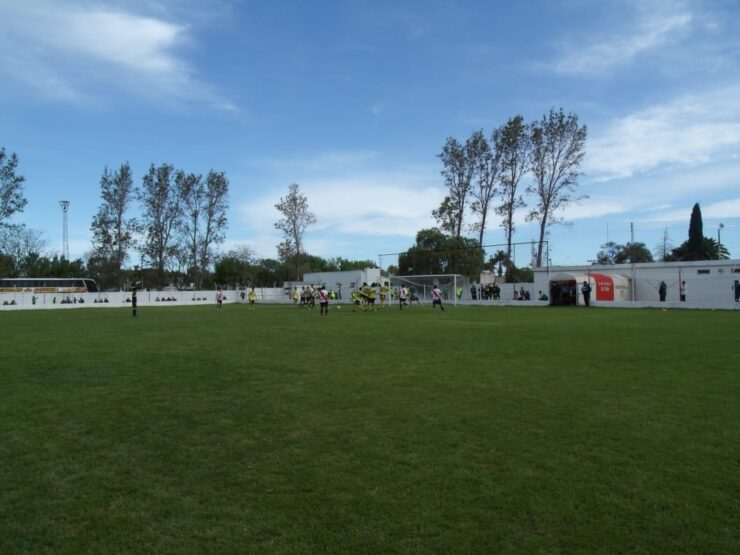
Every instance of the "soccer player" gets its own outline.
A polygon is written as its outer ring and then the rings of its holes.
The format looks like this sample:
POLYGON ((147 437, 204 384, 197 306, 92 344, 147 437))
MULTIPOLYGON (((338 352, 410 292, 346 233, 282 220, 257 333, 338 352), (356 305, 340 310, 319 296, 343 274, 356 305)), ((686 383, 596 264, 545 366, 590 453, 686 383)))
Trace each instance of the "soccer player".
POLYGON ((293 305, 296 306, 299 300, 299 293, 297 287, 294 287, 294 289, 292 295, 293 305))
POLYGON ((407 300, 407 292, 406 288, 402 285, 401 285, 398 291, 399 306, 400 310, 402 310, 407 300))
POLYGON ((432 293, 432 307, 433 309, 437 304, 443 312, 444 308, 442 302, 443 296, 442 292, 436 284, 432 290, 431 295, 432 293))
POLYGON ((381 285, 380 290, 380 306, 381 308, 385 308, 388 292, 388 282, 385 282, 381 285))
POLYGON ((256 298, 256 293, 254 288, 253 286, 248 294, 249 310, 254 310, 255 306, 256 298))
POLYGON ((132 293, 131 300, 133 315, 133 317, 137 317, 137 293, 136 288, 133 288, 132 293))
POLYGON ((329 296, 323 284, 318 291, 319 302, 320 308, 320 315, 324 315, 328 316, 329 308, 329 296))
POLYGON ((367 300, 367 311, 377 311, 377 308, 375 307, 376 293, 375 283, 372 284, 374 285, 368 288, 366 300, 367 300))
POLYGON ((218 288, 216 296, 217 308, 218 309, 222 309, 222 305, 224 297, 224 294, 221 288, 218 288))

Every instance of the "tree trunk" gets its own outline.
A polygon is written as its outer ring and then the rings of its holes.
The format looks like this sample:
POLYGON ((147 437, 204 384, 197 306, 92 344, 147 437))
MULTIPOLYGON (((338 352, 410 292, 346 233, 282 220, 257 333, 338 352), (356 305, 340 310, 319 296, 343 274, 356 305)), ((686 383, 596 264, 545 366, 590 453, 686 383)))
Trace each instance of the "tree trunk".
POLYGON ((538 247, 536 261, 536 266, 541 268, 542 264, 542 255, 544 239, 546 227, 546 221, 543 217, 543 219, 540 223, 540 231, 538 247))

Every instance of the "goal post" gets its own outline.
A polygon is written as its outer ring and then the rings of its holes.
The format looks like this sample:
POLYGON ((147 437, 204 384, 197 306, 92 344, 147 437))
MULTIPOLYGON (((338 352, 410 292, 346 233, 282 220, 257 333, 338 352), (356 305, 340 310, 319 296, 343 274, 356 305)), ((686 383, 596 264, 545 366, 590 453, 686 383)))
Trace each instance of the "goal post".
POLYGON ((458 293, 458 289, 464 287, 464 281, 463 276, 456 274, 442 274, 438 275, 393 275, 389 277, 389 283, 391 288, 397 289, 403 285, 409 292, 409 303, 418 302, 422 303, 427 302, 431 302, 432 298, 431 292, 434 287, 438 286, 442 292, 445 300, 457 306, 458 293))

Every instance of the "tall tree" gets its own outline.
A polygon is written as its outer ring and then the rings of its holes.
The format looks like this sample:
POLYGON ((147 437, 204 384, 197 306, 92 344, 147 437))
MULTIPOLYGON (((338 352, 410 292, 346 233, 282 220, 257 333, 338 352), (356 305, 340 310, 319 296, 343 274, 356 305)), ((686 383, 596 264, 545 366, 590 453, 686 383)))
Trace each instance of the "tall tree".
POLYGON ((200 242, 200 267, 205 270, 210 266, 214 255, 214 245, 223 243, 228 222, 226 214, 228 207, 228 197, 229 183, 224 173, 211 170, 206 178, 205 187, 205 196, 204 200, 202 236, 200 242))
POLYGON ((699 254, 702 248, 704 236, 703 233, 703 221, 699 203, 695 203, 692 209, 688 233, 688 246, 690 253, 699 254))
POLYGON ((103 283, 114 284, 119 288, 123 285, 121 271, 129 255, 129 250, 135 245, 135 235, 138 229, 137 221, 132 218, 126 219, 126 213, 132 199, 138 194, 133 184, 132 174, 128 163, 123 163, 116 172, 112 173, 105 166, 100 182, 102 202, 91 224, 91 230, 93 234, 93 251, 104 271, 102 278, 103 283))
POLYGON ((670 254, 674 247, 669 237, 667 228, 665 228, 662 240, 654 249, 658 261, 663 262, 669 260, 670 254))
POLYGON ((501 202, 496 208, 496 213, 503 217, 501 225, 505 230, 507 238, 507 269, 511 265, 512 237, 515 228, 514 219, 515 210, 527 206, 518 187, 521 179, 526 172, 529 163, 530 141, 528 130, 521 114, 509 119, 501 131, 501 171, 499 195, 501 202))
POLYGON ((583 197, 576 197, 578 175, 581 163, 585 154, 584 149, 587 133, 587 126, 579 126, 577 115, 572 113, 566 114, 561 107, 557 112, 553 109, 539 121, 530 125, 530 167, 535 183, 526 190, 536 197, 536 206, 530 211, 527 220, 539 222, 539 237, 536 256, 536 266, 541 267, 543 247, 547 229, 551 225, 562 222, 562 217, 557 214, 558 210, 583 197))
POLYGON ((457 139, 448 138, 441 152, 438 156, 442 162, 443 166, 441 174, 444 178, 449 193, 439 208, 433 212, 433 216, 457 239, 461 236, 465 211, 467 204, 473 173, 475 153, 475 149, 480 147, 477 143, 473 144, 472 139, 468 139, 463 147, 457 139))
POLYGON ((174 180, 179 193, 182 199, 183 213, 181 228, 183 244, 182 249, 186 255, 187 265, 196 288, 201 289, 201 280, 199 264, 199 258, 201 235, 200 230, 205 194, 205 189, 202 176, 178 170, 175 174, 174 180))
POLYGON ((182 216, 182 208, 181 197, 172 179, 174 171, 173 166, 165 164, 156 167, 152 164, 148 172, 144 177, 141 198, 144 210, 143 215, 143 225, 145 232, 145 238, 142 247, 142 253, 155 269, 157 277, 157 285, 160 289, 164 286, 165 268, 176 252, 175 232, 181 224, 182 216))
POLYGON ((285 238, 278 248, 278 254, 288 262, 293 259, 296 272, 295 276, 296 280, 300 280, 300 271, 301 255, 303 251, 303 236, 308 227, 316 222, 316 217, 309 209, 307 197, 301 193, 298 184, 292 183, 289 187, 289 194, 285 197, 281 197, 280 202, 275 205, 283 217, 274 224, 275 229, 283 231, 285 238))
POLYGON ((501 169, 502 148, 501 138, 502 128, 495 128, 492 133, 489 144, 482 131, 476 131, 470 138, 473 167, 473 175, 474 185, 471 190, 472 201, 470 206, 472 213, 478 216, 478 220, 471 228, 479 233, 478 246, 482 246, 484 234, 490 209, 497 192, 496 188, 501 169))
POLYGON ((703 236, 703 222, 700 207, 697 202, 693 207, 690 221, 687 241, 672 250, 670 254, 666 259, 672 261, 687 260, 713 260, 729 258, 729 253, 724 246, 720 249, 716 240, 703 236))
POLYGON ((4 147, 0 147, 0 227, 15 213, 23 211, 27 201, 23 194, 23 184, 26 178, 16 174, 18 160, 15 153, 8 156, 4 147))

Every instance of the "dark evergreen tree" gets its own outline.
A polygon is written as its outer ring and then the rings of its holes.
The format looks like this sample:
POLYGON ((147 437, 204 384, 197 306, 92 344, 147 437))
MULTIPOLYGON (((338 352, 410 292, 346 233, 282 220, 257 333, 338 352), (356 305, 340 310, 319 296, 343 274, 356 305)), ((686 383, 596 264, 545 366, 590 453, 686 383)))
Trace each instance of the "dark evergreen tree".
POLYGON ((695 203, 692 209, 688 234, 688 247, 690 252, 698 254, 701 252, 704 237, 703 232, 703 224, 701 211, 699 203, 695 203))

